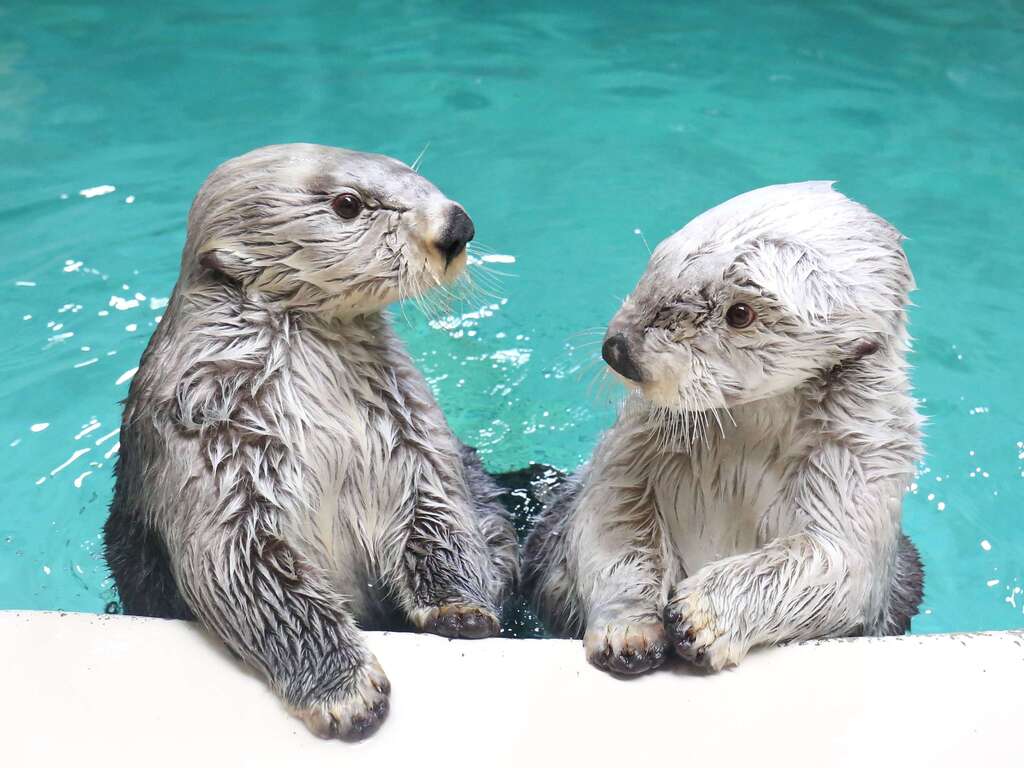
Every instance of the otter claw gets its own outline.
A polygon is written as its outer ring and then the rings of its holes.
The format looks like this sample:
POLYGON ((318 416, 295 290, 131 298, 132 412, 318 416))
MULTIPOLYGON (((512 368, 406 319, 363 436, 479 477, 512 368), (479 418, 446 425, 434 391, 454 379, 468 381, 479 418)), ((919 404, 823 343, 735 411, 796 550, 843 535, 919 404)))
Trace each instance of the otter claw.
POLYGON ((633 676, 655 669, 663 664, 667 656, 669 645, 665 637, 664 629, 659 623, 628 623, 608 625, 602 628, 588 631, 584 639, 584 643, 588 658, 593 665, 618 675, 633 676))
POLYGON ((698 667, 714 671, 737 664, 744 656, 748 647, 741 639, 729 631, 729 627, 720 623, 709 594, 693 585, 686 589, 678 590, 664 610, 662 615, 667 636, 678 656, 698 667))
POLYGON ((479 639, 496 635, 500 632, 500 624, 496 616, 490 611, 482 607, 463 605, 446 605, 435 609, 424 625, 423 630, 453 639, 479 639))
POLYGON ((378 729, 388 714, 390 684, 376 660, 371 657, 363 667, 358 669, 347 687, 328 699, 292 709, 293 713, 304 721, 313 733, 322 738, 336 738, 348 741, 355 741, 365 738, 378 729))

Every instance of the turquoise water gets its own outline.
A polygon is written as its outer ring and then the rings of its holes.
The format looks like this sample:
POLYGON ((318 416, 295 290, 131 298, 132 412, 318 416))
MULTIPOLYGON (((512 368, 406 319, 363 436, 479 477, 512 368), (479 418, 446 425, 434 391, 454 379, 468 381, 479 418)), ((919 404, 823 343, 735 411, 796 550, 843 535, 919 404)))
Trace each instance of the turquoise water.
POLYGON ((504 299, 458 308, 459 327, 433 327, 412 307, 396 320, 461 437, 481 447, 492 470, 514 468, 534 459, 570 468, 586 456, 614 410, 587 370, 595 350, 574 334, 606 323, 647 262, 640 229, 652 245, 702 210, 746 189, 777 182, 827 177, 901 227, 919 286, 912 318, 916 388, 928 415, 928 456, 906 505, 905 526, 921 548, 928 572, 926 601, 915 632, 1024 627, 1024 448, 1020 300, 1024 292, 1024 11, 1019 3, 856 3, 828 11, 813 3, 647 4, 623 11, 620 3, 389 3, 385 13, 373 2, 272 4, 180 3, 141 13, 116 3, 7 2, 0 9, 0 416, 0 607, 101 611, 113 596, 101 557, 99 532, 111 494, 120 398, 175 281, 188 203, 205 176, 218 162, 261 144, 303 140, 387 153, 410 162, 429 144, 421 170, 472 214, 480 240, 497 252, 517 256, 500 288, 504 299))

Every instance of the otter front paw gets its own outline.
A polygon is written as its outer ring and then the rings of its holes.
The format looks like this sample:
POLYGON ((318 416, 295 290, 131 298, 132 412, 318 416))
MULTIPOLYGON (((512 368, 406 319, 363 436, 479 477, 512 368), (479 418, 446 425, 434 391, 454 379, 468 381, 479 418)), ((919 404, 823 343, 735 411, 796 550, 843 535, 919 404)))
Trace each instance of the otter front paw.
POLYGON ((597 667, 619 675, 636 675, 655 669, 663 664, 670 648, 663 625, 656 622, 624 622, 608 624, 588 629, 584 637, 584 645, 588 661, 597 667))
POLYGON ((746 653, 746 647, 723 624, 706 592, 699 587, 689 585, 684 581, 664 610, 664 625, 677 654, 687 661, 714 671, 737 664, 746 653))
POLYGON ((497 635, 500 631, 500 622, 494 612, 481 606, 462 604, 449 604, 423 609, 414 618, 414 622, 420 630, 450 638, 479 639, 497 635))
POLYGON ((349 741, 359 740, 373 733, 385 719, 389 708, 390 683, 376 659, 372 655, 368 661, 352 673, 352 678, 331 697, 304 707, 290 707, 293 714, 302 719, 312 732, 322 738, 337 738, 349 741))

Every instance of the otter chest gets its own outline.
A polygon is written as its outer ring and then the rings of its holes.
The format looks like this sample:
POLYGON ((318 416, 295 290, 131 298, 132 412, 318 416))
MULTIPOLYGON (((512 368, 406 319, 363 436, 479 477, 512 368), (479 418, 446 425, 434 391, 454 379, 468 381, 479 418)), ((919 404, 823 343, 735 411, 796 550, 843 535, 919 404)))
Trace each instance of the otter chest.
POLYGON ((758 538, 762 518, 782 488, 783 467, 778 458, 778 450, 769 442, 742 442, 723 439, 694 449, 690 454, 670 456, 655 481, 655 496, 673 548, 679 557, 685 573, 690 576, 709 563, 727 557, 752 551, 760 544, 758 538))
POLYGON ((403 464, 395 458, 396 448, 401 442, 401 427, 393 412, 403 396, 393 372, 359 346, 334 343, 319 346, 315 364, 292 370, 290 392, 296 412, 303 420, 302 459, 318 538, 332 540, 370 539, 386 518, 402 506, 403 464))

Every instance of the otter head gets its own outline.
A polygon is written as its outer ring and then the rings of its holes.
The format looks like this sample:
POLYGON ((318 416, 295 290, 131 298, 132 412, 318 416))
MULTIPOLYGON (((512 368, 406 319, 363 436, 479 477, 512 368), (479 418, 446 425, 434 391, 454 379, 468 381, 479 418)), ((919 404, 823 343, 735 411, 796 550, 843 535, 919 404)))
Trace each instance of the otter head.
POLYGON ((387 157, 310 144, 288 144, 261 148, 221 164, 210 176, 196 196, 189 217, 189 232, 183 260, 183 278, 194 281, 212 277, 237 283, 248 293, 283 307, 343 315, 375 311, 398 299, 420 295, 431 288, 453 282, 466 266, 466 244, 475 236, 472 221, 461 206, 445 197, 436 187, 405 164, 387 157))
POLYGON ((644 276, 610 323, 601 351, 606 363, 655 406, 676 411, 700 411, 743 404, 795 389, 848 361, 887 353, 904 354, 906 343, 904 308, 914 281, 901 246, 902 237, 889 223, 832 189, 832 182, 810 182, 767 187, 744 194, 704 213, 656 247, 644 276))

